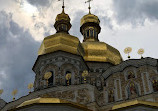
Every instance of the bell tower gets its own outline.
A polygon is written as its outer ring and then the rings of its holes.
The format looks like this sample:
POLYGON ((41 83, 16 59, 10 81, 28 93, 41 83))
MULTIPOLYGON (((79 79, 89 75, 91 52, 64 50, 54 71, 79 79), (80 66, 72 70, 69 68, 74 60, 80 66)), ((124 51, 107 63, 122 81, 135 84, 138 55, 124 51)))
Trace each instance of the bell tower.
POLYGON ((84 51, 82 46, 78 38, 69 34, 69 31, 71 27, 70 19, 69 15, 65 13, 64 8, 65 8, 64 4, 64 0, 63 1, 62 11, 61 13, 57 15, 54 26, 56 30, 56 33, 47 37, 45 37, 38 52, 38 57, 33 67, 33 71, 36 73, 34 85, 35 91, 38 90, 42 90, 46 88, 49 88, 61 86, 65 86, 77 84, 81 84, 81 81, 82 77, 80 73, 84 71, 82 70, 87 70, 87 66, 82 57, 84 55, 84 51))

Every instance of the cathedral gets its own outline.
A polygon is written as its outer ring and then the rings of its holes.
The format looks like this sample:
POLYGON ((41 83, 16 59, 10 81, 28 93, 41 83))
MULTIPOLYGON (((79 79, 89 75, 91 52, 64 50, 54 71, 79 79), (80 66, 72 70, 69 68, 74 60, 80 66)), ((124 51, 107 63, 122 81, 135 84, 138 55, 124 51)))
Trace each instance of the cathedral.
POLYGON ((80 42, 79 38, 69 34, 69 31, 71 27, 70 19, 69 15, 65 13, 64 6, 63 4, 62 8, 62 12, 56 16, 55 22, 54 26, 56 30, 56 33, 47 37, 45 37, 39 49, 37 58, 32 69, 35 74, 35 78, 33 86, 34 87, 34 91, 25 96, 7 103, 4 100, 0 99, 0 110, 3 111, 158 111, 158 63, 157 59, 152 58, 148 57, 139 59, 130 59, 123 61, 119 51, 113 47, 103 42, 99 41, 98 36, 101 30, 99 18, 95 15, 90 12, 90 6, 89 9, 89 13, 83 16, 80 23, 80 31, 83 36, 83 42, 80 42))

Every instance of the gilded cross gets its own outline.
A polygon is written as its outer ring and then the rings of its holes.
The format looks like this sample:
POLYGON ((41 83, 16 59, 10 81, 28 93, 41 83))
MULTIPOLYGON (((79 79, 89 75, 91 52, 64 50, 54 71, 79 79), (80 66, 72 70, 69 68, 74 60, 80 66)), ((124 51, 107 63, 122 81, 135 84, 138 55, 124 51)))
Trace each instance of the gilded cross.
POLYGON ((89 15, 91 12, 90 11, 91 7, 90 3, 92 3, 90 2, 94 0, 88 0, 84 3, 88 3, 87 2, 89 3, 89 8, 88 6, 89 11, 89 15))
MULTIPOLYGON (((62 5, 63 11, 64 12, 65 5, 64 4, 65 3, 64 0, 63 1, 63 6, 62 5)), ((62 1, 62 0, 58 0, 58 1, 62 1)))

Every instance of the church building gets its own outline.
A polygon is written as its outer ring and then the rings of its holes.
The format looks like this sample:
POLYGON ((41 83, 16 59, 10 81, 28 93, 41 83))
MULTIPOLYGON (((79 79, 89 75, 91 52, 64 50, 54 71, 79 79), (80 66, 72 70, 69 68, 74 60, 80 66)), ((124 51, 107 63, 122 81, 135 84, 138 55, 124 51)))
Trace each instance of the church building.
POLYGON ((65 13, 64 6, 63 4, 62 8, 62 12, 56 16, 55 22, 54 26, 56 30, 56 33, 47 37, 45 37, 39 49, 37 58, 32 69, 35 74, 34 86, 34 91, 25 96, 15 100, 8 103, 1 99, 0 100, 0 110, 3 111, 119 111, 158 111, 158 63, 157 59, 152 58, 148 57, 139 59, 130 59, 123 61, 119 51, 106 43, 99 41, 98 35, 101 32, 100 21, 98 17, 90 12, 90 6, 89 9, 89 13, 83 16, 80 23, 80 31, 83 36, 83 43, 78 39, 79 38, 69 34, 69 31, 71 27, 70 19, 69 15, 65 13))

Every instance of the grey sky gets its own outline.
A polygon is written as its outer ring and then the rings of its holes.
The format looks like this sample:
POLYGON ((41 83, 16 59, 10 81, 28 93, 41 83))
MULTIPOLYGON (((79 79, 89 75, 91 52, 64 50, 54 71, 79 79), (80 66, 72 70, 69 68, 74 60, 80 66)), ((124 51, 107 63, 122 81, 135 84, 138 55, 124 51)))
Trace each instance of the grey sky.
POLYGON ((10 101, 12 97, 11 98, 11 93, 14 88, 20 89, 18 96, 20 96, 26 94, 27 90, 27 84, 33 81, 35 75, 31 69, 33 65, 37 55, 36 54, 38 48, 40 44, 39 42, 35 41, 32 37, 29 32, 29 30, 24 31, 24 29, 17 24, 12 20, 12 14, 8 14, 4 11, 0 11, 0 51, 1 49, 0 56, 0 87, 4 89, 4 93, 2 96, 3 99, 4 97, 6 101, 10 101))
POLYGON ((115 2, 113 4, 113 9, 115 10, 117 19, 120 22, 129 22, 134 24, 132 25, 144 24, 145 20, 145 19, 149 19, 150 21, 154 21, 158 19, 158 1, 156 0, 115 0, 115 2))
MULTIPOLYGON (((37 52, 41 42, 44 37, 55 33, 54 24, 56 15, 61 13, 61 7, 62 3, 57 0, 0 0, 0 88, 4 89, 4 92, 1 97, 7 101, 11 101, 12 97, 11 95, 11 91, 16 88, 19 90, 17 97, 20 97, 27 94, 27 84, 34 81, 34 74, 31 69, 37 57, 37 52)), ((157 48, 158 34, 158 0, 93 0, 92 4, 92 8, 91 12, 99 17, 101 22, 101 26, 102 30, 99 36, 100 41, 103 41, 111 45, 119 50, 125 60, 127 56, 123 52, 125 47, 129 46, 133 48, 131 55, 132 58, 140 58, 136 51, 140 48, 144 48, 145 52, 144 57, 150 57, 157 58, 158 56, 157 48)), ((80 20, 84 15, 88 13, 88 4, 84 4, 85 0, 65 0, 66 7, 65 12, 70 15, 72 27, 69 33, 76 36, 82 41, 82 36, 80 33, 80 20)))

